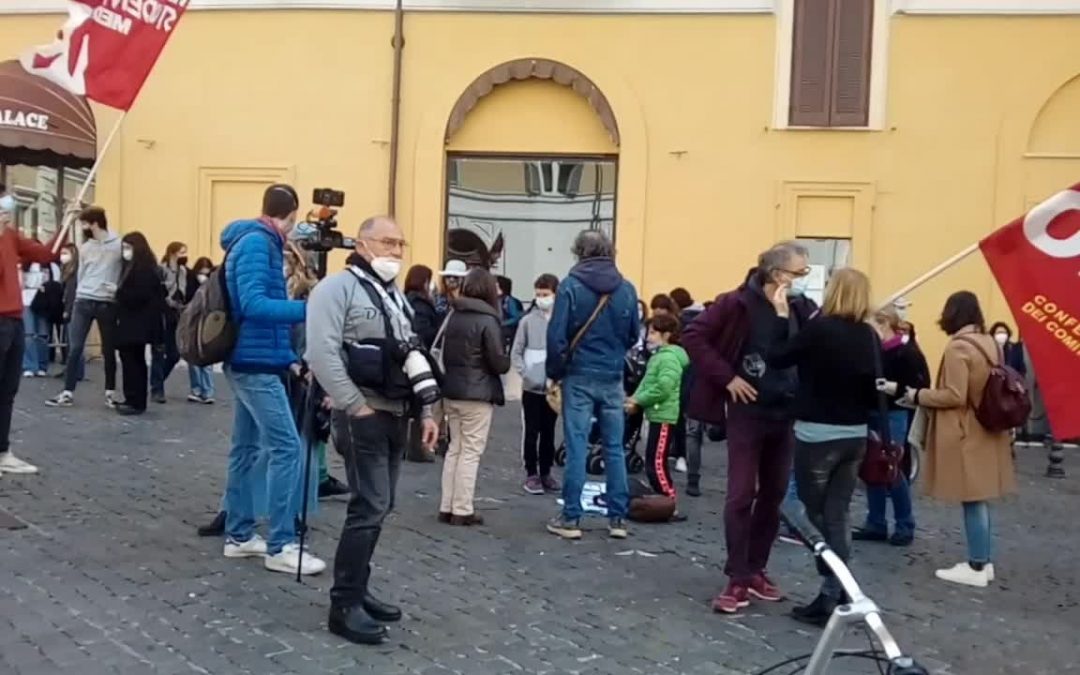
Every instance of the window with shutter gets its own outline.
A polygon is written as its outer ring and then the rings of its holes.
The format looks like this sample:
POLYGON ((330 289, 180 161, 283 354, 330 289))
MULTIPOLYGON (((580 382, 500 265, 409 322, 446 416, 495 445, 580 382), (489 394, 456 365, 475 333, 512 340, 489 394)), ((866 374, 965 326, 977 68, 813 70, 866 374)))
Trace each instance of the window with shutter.
POLYGON ((796 126, 867 126, 869 117, 870 65, 873 23, 873 0, 794 0, 794 23, 789 108, 789 124, 796 126))

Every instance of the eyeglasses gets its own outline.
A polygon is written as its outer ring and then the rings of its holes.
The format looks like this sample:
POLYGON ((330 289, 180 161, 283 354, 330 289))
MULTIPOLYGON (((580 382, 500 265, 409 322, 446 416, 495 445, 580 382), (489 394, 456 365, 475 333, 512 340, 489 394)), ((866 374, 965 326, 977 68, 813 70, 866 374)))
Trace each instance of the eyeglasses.
POLYGON ((792 275, 793 277, 800 278, 807 276, 811 273, 812 269, 808 266, 800 270, 790 270, 781 268, 779 271, 792 275))
POLYGON ((407 240, 385 237, 383 238, 364 238, 362 241, 375 242, 388 249, 394 249, 399 248, 404 252, 409 246, 407 240))

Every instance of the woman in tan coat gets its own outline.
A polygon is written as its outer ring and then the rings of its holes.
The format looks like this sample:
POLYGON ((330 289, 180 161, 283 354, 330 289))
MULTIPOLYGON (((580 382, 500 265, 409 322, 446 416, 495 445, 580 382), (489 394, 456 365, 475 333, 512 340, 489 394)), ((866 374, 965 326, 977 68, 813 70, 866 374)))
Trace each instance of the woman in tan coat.
POLYGON ((984 318, 976 295, 963 290, 950 296, 945 305, 939 325, 951 338, 945 349, 935 388, 930 389, 908 390, 908 399, 929 411, 924 466, 927 493, 933 498, 962 503, 968 550, 968 561, 936 572, 937 578, 956 583, 984 587, 994 579, 992 536, 989 501, 1015 491, 1015 480, 1009 433, 988 431, 978 421, 975 414, 988 380, 991 368, 987 356, 999 361, 1000 352, 993 338, 986 334, 984 318))

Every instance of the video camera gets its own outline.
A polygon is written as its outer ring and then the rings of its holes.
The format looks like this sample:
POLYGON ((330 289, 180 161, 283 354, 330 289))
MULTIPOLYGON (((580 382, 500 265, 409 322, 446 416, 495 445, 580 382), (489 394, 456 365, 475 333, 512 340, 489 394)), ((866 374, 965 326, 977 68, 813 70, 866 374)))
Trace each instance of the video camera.
POLYGON ((314 229, 309 234, 297 239, 298 245, 305 250, 320 253, 326 253, 335 249, 342 249, 351 250, 356 246, 353 238, 343 236, 339 230, 336 218, 339 208, 344 205, 345 192, 328 188, 318 188, 313 191, 312 201, 318 208, 312 209, 307 215, 305 222, 314 229))

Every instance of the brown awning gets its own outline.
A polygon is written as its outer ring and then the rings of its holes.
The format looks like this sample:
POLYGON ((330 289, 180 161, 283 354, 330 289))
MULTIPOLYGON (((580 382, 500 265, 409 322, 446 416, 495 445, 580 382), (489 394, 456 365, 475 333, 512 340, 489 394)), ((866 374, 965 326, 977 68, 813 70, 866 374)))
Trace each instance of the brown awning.
POLYGON ((89 168, 94 162, 97 152, 95 118, 86 100, 43 78, 27 73, 17 61, 0 62, 0 163, 10 165, 19 164, 54 167, 89 168))

